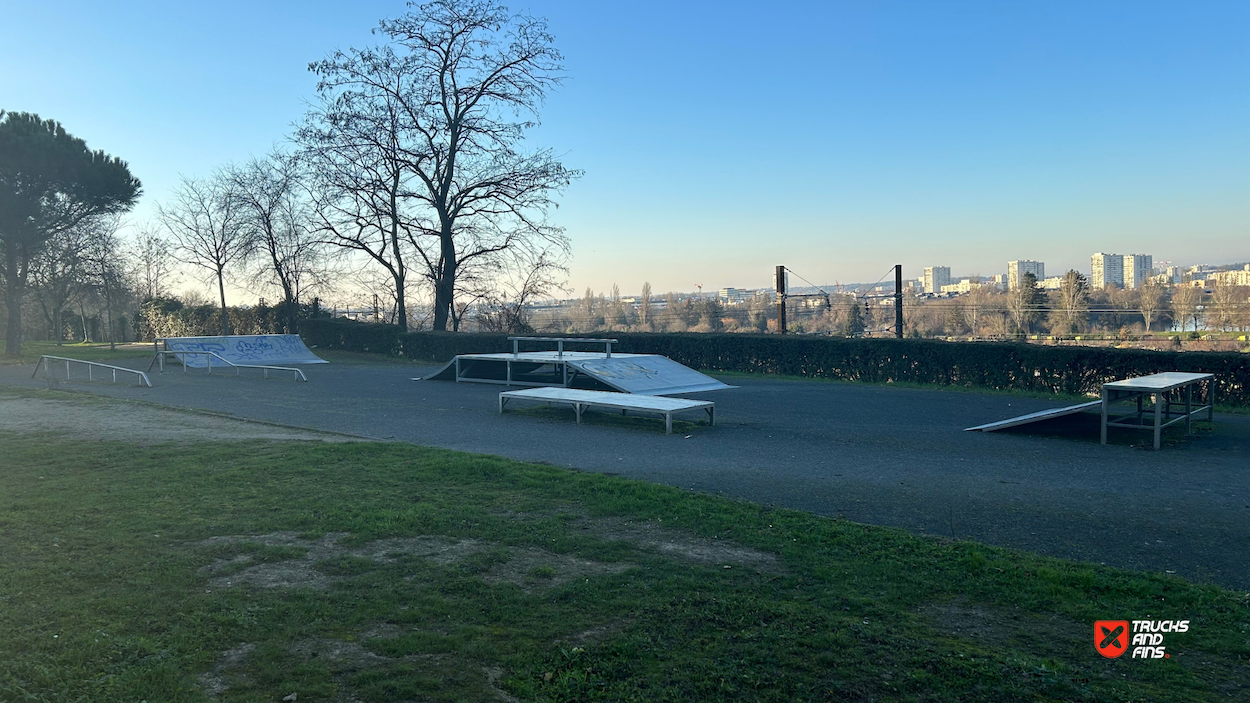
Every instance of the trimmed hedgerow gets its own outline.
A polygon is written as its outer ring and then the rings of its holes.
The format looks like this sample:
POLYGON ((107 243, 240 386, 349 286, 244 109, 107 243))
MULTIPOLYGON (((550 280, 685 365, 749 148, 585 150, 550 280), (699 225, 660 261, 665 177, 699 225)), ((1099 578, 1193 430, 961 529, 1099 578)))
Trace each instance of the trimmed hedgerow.
MULTIPOLYGON (((912 383, 1078 395, 1098 392, 1103 382, 1165 371, 1204 372, 1216 375, 1217 403, 1233 406, 1250 406, 1250 355, 1240 353, 1172 352, 1086 347, 1057 347, 1007 342, 951 342, 911 339, 855 339, 826 337, 728 334, 659 334, 613 333, 605 335, 620 341, 613 349, 623 352, 660 354, 700 370, 776 374, 880 383, 912 383)), ((400 333, 396 326, 315 320, 301 328, 307 341, 323 347, 404 355, 413 358, 447 361, 458 354, 512 351, 506 335, 422 332, 400 333)))
POLYGON ((401 354, 402 350, 398 341, 401 331, 398 326, 386 324, 366 323, 344 320, 309 319, 301 321, 299 331, 304 342, 311 347, 393 355, 401 354))

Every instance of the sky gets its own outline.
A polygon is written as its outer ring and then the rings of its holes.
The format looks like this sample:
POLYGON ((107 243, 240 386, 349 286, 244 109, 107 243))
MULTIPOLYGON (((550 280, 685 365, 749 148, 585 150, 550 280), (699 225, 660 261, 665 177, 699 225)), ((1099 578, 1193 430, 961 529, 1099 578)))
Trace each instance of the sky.
MULTIPOLYGON (((1088 274, 1092 252, 1145 253, 1180 264, 1250 261, 1250 2, 917 1, 757 3, 635 0, 624 3, 537 0, 506 4, 548 20, 569 77, 547 100, 529 140, 586 174, 561 195, 552 217, 573 242, 568 288, 637 292, 647 280, 655 291, 768 287, 777 264, 815 283, 876 281, 898 262, 911 279, 925 266, 948 265, 955 275, 1002 273, 1009 259, 1044 260, 1048 276, 1073 268, 1088 274)), ((402 1, 164 3, 0 2, 0 108, 57 119, 75 136, 128 162, 146 191, 131 219, 148 220, 182 176, 202 176, 280 145, 304 112, 316 84, 306 65, 337 49, 367 46, 378 20, 405 12, 402 1)))

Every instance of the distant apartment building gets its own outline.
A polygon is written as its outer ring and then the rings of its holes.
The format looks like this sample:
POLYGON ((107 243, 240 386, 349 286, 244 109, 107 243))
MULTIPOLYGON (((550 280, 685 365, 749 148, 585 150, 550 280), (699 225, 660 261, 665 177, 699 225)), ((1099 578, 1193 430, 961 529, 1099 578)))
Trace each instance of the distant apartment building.
POLYGON ((1183 280, 1187 280, 1192 282, 1199 281, 1205 281, 1212 273, 1216 272, 1215 268, 1209 265, 1201 264, 1190 266, 1183 275, 1183 280))
POLYGON ((1008 289, 1013 290, 1017 289, 1026 274, 1032 273, 1037 281, 1041 281, 1045 278, 1044 271, 1044 262, 1028 260, 1008 261, 1008 289))
POLYGON ((1250 286, 1250 264, 1247 264, 1244 269, 1236 270, 1220 271, 1210 274, 1209 279, 1214 281, 1216 285, 1227 286, 1250 286))
POLYGON ((1039 286, 1045 290, 1059 290, 1062 286, 1065 277, 1051 277, 1039 281, 1039 286))
POLYGON ((951 281, 950 271, 950 267, 945 266, 924 267, 923 282, 925 293, 940 293, 943 286, 950 285, 951 281))
POLYGON ((980 287, 980 283, 976 282, 969 278, 963 278, 957 283, 948 284, 941 287, 939 292, 953 294, 962 294, 967 293, 976 288, 980 287))
POLYGON ((1112 284, 1124 286, 1124 257, 1118 254, 1108 253, 1094 253, 1091 258, 1091 273, 1090 286, 1094 289, 1103 289, 1112 284))
POLYGON ((745 298, 745 292, 739 289, 726 287, 719 290, 718 297, 721 302, 733 304, 739 303, 745 298))
POLYGON ((1157 281, 1162 284, 1177 284, 1182 282, 1183 278, 1183 273, 1181 267, 1174 265, 1166 265, 1156 269, 1157 281))
POLYGON ((1007 274, 994 274, 990 279, 989 283, 999 290, 1007 290, 1009 281, 1007 274))
POLYGON ((1153 270, 1152 256, 1147 254, 1132 254, 1123 256, 1123 286, 1127 289, 1136 288, 1146 284, 1153 270))

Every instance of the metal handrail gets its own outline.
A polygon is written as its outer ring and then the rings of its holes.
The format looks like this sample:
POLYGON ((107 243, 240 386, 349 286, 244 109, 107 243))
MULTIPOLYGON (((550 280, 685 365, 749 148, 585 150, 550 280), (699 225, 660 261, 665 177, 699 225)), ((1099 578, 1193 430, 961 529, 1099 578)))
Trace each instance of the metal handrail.
POLYGON ((519 355, 519 341, 553 342, 557 342, 557 354, 558 358, 562 358, 564 349, 564 342, 585 343, 602 343, 606 345, 606 356, 611 358, 612 350, 612 345, 619 341, 615 339, 568 338, 560 337, 534 337, 518 336, 506 338, 513 343, 513 356, 519 355))
POLYGON ((88 369, 88 381, 94 381, 93 368, 97 367, 111 370, 113 383, 117 383, 117 372, 120 371, 135 374, 148 388, 153 386, 146 374, 142 371, 97 362, 50 355, 41 355, 31 378, 36 378, 41 364, 45 369, 45 378, 52 381, 49 360, 64 361, 66 366, 66 381, 70 380, 70 363, 77 363, 86 365, 88 369))
MULTIPOLYGON (((215 352, 209 351, 163 350, 157 350, 153 359, 148 367, 149 371, 159 358, 160 364, 160 372, 164 373, 165 355, 191 355, 200 354, 206 356, 207 373, 212 374, 212 359, 216 358, 225 365, 236 369, 236 376, 240 375, 239 369, 244 368, 264 369, 263 377, 268 378, 268 370, 293 372, 296 376, 296 380, 308 381, 301 369, 289 367, 283 367, 263 365, 239 364, 230 361, 215 352)), ((179 360, 182 364, 184 373, 187 373, 187 364, 180 358, 179 360)))

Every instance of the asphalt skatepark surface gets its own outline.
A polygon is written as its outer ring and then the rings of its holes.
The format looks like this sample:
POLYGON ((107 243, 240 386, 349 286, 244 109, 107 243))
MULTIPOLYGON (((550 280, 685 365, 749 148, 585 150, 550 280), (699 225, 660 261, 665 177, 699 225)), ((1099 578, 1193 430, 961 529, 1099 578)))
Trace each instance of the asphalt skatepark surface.
MULTIPOLYGON (((489 454, 613 474, 866 523, 901 527, 919 534, 971 540, 1067 558, 1155 572, 1168 572, 1237 589, 1250 589, 1250 416, 1218 414, 1212 427, 1186 439, 1181 428, 1168 430, 1162 451, 1143 448, 1151 433, 1122 430, 1107 447, 1098 443, 1096 416, 1067 420, 1021 432, 962 432, 967 427, 1065 404, 1061 401, 998 394, 736 376, 721 379, 740 388, 687 396, 716 401, 716 427, 684 426, 687 431, 663 435, 663 423, 573 422, 573 411, 499 413, 497 397, 504 386, 411 380, 438 367, 397 364, 335 363, 304 368, 309 383, 170 370, 151 374, 155 388, 80 382, 58 383, 60 388, 230 414, 264 421, 489 454)), ((47 388, 28 365, 0 367, 0 384, 47 388)), ((147 358, 111 363, 142 369, 147 358)), ((691 413, 690 421, 703 421, 704 413, 691 413)))

